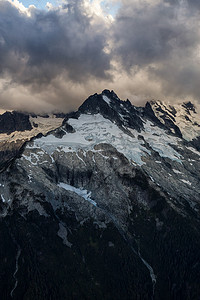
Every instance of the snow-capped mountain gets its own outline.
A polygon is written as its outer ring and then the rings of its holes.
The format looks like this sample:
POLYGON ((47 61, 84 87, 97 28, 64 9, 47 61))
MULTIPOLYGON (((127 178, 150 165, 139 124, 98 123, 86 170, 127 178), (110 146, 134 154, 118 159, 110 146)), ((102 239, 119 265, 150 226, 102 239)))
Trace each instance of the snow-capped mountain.
POLYGON ((10 162, 19 154, 21 149, 25 142, 31 140, 31 138, 35 137, 40 134, 45 135, 49 132, 61 126, 63 120, 65 115, 63 114, 57 114, 39 116, 13 111, 11 112, 6 112, 0 115, 0 170, 5 169, 10 162))
MULTIPOLYGON (((2 242, 0 246, 1 265, 0 270, 0 294, 6 299, 199 299, 200 289, 199 283, 200 273, 200 240, 199 223, 200 201, 200 163, 199 140, 200 113, 198 105, 194 106, 191 102, 173 106, 159 102, 148 102, 145 107, 135 107, 128 101, 121 101, 113 91, 104 90, 102 94, 90 96, 75 112, 67 114, 60 125, 61 119, 38 126, 32 126, 42 121, 36 117, 31 120, 32 129, 26 127, 26 131, 31 135, 17 158, 0 174, 0 193, 1 197, 0 238, 2 242), (38 136, 37 130, 43 134, 38 136)), ((11 138, 22 133, 16 133, 11 138)))

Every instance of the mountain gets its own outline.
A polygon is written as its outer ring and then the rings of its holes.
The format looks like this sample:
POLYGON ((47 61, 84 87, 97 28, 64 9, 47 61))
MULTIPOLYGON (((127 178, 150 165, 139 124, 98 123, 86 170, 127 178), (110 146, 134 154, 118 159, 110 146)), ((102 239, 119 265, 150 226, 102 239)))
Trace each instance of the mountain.
POLYGON ((10 163, 14 159, 19 155, 23 146, 25 142, 30 140, 40 134, 44 135, 62 125, 62 122, 65 116, 64 114, 43 115, 39 116, 20 112, 12 111, 14 112, 6 112, 0 116, 0 170, 4 170, 10 163))
MULTIPOLYGON (((200 291, 200 235, 199 226, 200 196, 200 154, 199 150, 200 132, 200 110, 190 102, 172 106, 158 101, 147 102, 146 107, 136 107, 128 101, 121 101, 113 91, 105 90, 100 94, 95 94, 87 99, 76 112, 69 113, 62 120, 62 126, 52 117, 54 125, 34 126, 32 118, 31 128, 27 119, 22 131, 21 124, 15 125, 12 133, 2 133, 8 144, 19 135, 23 143, 17 156, 7 163, 0 175, 0 260, 0 289, 1 299, 175 299, 199 299, 200 291)), ((38 124, 39 119, 35 117, 34 123, 38 124)))

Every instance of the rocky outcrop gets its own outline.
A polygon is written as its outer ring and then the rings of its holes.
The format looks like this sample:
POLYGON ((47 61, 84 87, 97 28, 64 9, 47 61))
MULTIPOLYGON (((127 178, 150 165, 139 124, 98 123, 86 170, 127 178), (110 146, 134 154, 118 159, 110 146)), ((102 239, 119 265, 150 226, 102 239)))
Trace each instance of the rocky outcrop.
POLYGON ((5 112, 4 114, 0 115, 0 133, 5 133, 10 134, 15 131, 20 131, 31 130, 32 128, 31 124, 29 120, 29 115, 14 111, 12 112, 5 112))

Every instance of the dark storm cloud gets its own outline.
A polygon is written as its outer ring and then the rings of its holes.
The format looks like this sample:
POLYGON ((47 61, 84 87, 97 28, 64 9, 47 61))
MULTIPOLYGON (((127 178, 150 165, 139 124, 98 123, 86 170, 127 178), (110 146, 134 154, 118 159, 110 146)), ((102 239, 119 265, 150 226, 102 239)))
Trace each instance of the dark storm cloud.
POLYGON ((80 1, 73 1, 61 9, 44 11, 33 9, 30 17, 22 13, 7 1, 0 1, 0 70, 2 77, 5 73, 11 75, 13 81, 25 84, 41 84, 46 83, 57 76, 65 70, 72 81, 83 81, 92 76, 99 78, 106 78, 106 71, 110 68, 109 55, 104 52, 104 48, 106 45, 106 40, 103 31, 103 23, 101 30, 97 27, 91 25, 91 20, 84 12, 80 1))
POLYGON ((199 41, 197 38, 197 31, 193 31, 192 27, 185 23, 185 19, 180 20, 178 14, 179 7, 169 6, 164 5, 164 3, 160 3, 157 5, 147 5, 145 3, 138 6, 132 5, 125 5, 121 10, 116 20, 114 27, 115 52, 122 61, 124 66, 128 69, 135 65, 140 66, 151 64, 155 62, 161 62, 171 58, 175 51, 184 49, 185 52, 195 47, 199 41))
POLYGON ((129 72, 134 69, 134 73, 145 68, 149 79, 156 81, 163 86, 163 96, 171 94, 177 97, 178 93, 180 97, 187 96, 199 97, 200 92, 199 83, 199 47, 200 43, 199 22, 199 11, 193 8, 198 6, 197 0, 189 2, 166 0, 158 2, 153 1, 148 3, 145 1, 132 1, 128 4, 125 0, 118 14, 113 29, 114 44, 115 46, 114 52, 116 56, 121 62, 123 67, 129 72))

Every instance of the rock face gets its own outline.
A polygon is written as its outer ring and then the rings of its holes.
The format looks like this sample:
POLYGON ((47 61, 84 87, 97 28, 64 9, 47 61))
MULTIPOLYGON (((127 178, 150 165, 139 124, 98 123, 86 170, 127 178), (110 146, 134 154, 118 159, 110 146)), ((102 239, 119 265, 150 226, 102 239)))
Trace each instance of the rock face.
POLYGON ((0 170, 4 170, 16 157, 20 155, 21 149, 22 151, 24 146, 25 142, 30 140, 34 137, 40 134, 45 135, 49 132, 55 129, 61 125, 65 115, 61 114, 57 115, 51 115, 41 116, 31 115, 17 112, 7 112, 1 115, 0 116, 0 170))
POLYGON ((32 126, 29 119, 29 116, 25 114, 14 111, 12 112, 5 112, 4 114, 0 115, 0 133, 5 133, 9 134, 15 131, 20 131, 31 130, 32 128, 32 126))
POLYGON ((140 130, 143 126, 141 118, 139 117, 139 113, 137 109, 132 105, 131 105, 130 101, 121 101, 118 97, 113 91, 105 90, 100 95, 96 94, 88 98, 79 108, 78 112, 84 114, 84 113, 89 114, 87 113, 95 114, 100 113, 103 117, 108 119, 116 123, 119 127, 126 126, 124 127, 140 130))
MULTIPOLYGON (((199 186, 200 174, 200 153, 193 143, 193 137, 185 139, 186 134, 177 121, 178 107, 169 107, 161 103, 150 102, 143 108, 134 107, 129 101, 121 101, 114 92, 105 90, 102 94, 89 97, 77 111, 66 116, 61 127, 44 136, 33 139, 26 144, 20 157, 14 160, 0 175, 0 241, 0 260, 0 293, 3 299, 193 299, 199 299, 200 291, 199 281, 200 275, 200 235, 199 226, 200 192, 199 186)), ((191 104, 184 104, 180 110, 188 111, 197 118, 198 110, 191 104)), ((183 116, 185 122, 193 131, 194 121, 190 122, 183 116)))

